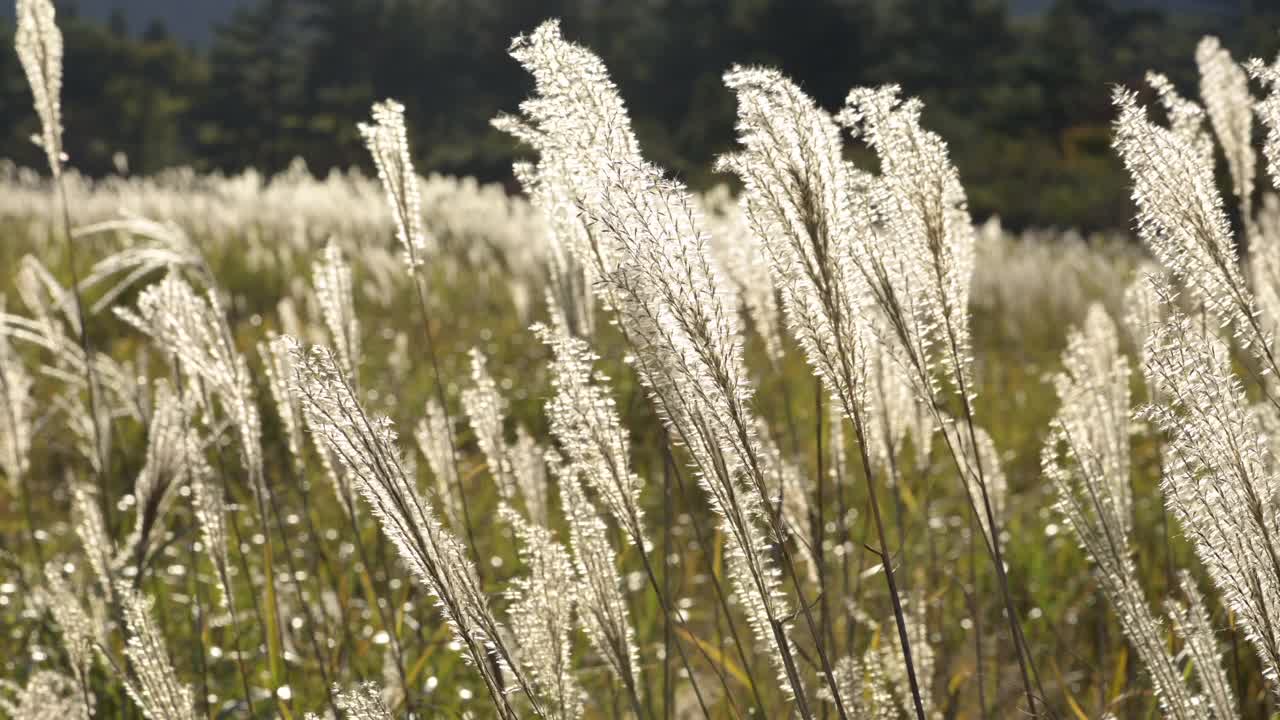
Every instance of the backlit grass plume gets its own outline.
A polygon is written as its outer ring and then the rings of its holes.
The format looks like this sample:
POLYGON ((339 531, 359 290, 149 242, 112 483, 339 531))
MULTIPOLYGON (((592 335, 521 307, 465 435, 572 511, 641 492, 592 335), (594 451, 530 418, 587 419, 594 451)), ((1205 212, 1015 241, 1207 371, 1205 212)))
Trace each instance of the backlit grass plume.
POLYGON ((355 384, 358 377, 357 371, 361 361, 360 323, 356 314, 352 280, 352 271, 339 246, 331 241, 325 247, 318 262, 313 265, 312 276, 318 305, 324 322, 344 370, 355 384))
MULTIPOLYGON (((786 605, 761 527, 767 525, 773 538, 784 537, 778 522, 763 510, 768 496, 749 404, 750 393, 731 293, 711 258, 707 237, 687 190, 641 158, 622 103, 600 60, 590 52, 561 38, 558 25, 552 21, 514 42, 511 54, 535 76, 536 96, 522 105, 528 129, 522 133, 545 155, 566 157, 561 166, 584 174, 571 180, 589 226, 617 264, 602 267, 602 301, 614 307, 636 355, 635 366, 654 404, 675 439, 685 447, 714 509, 723 518, 732 578, 759 639, 773 647, 772 656, 806 719, 811 715, 789 636, 786 605)), ((799 610, 814 638, 819 632, 806 601, 799 610)), ((829 685, 834 684, 830 663, 819 645, 819 663, 829 685)), ((787 576, 796 578, 788 550, 780 545, 787 576)))
POLYGON ((358 128, 371 154, 391 208, 397 231, 397 237, 404 250, 406 264, 412 273, 424 262, 428 239, 422 220, 421 192, 410 154, 404 117, 405 107, 398 102, 389 99, 372 106, 372 123, 361 123, 358 128))
POLYGON ((82 690, 73 678, 50 670, 40 670, 31 675, 23 687, 5 679, 0 681, 0 690, 12 696, 8 698, 0 696, 0 709, 12 717, 24 720, 89 720, 93 715, 93 709, 85 704, 82 690))
POLYGON ((631 468, 629 457, 631 439, 628 431, 619 418, 615 402, 607 393, 608 379, 592 368, 597 358, 586 341, 559 330, 537 325, 533 331, 554 351, 551 369, 554 392, 546 407, 550 428, 568 461, 596 494, 610 515, 626 532, 629 539, 643 550, 646 534, 641 495, 644 485, 642 480, 631 468))
POLYGON ((1204 598, 1200 592, 1195 580, 1189 572, 1184 571, 1179 574, 1179 588, 1186 602, 1171 599, 1166 602, 1166 611, 1174 631, 1184 641, 1184 655, 1190 659, 1200 686, 1202 697, 1215 718, 1234 718, 1240 716, 1239 705, 1224 664, 1225 656, 1218 638, 1220 630, 1214 627, 1204 598))
POLYGON ((1252 132, 1254 110, 1247 73, 1231 56, 1216 37, 1206 35, 1197 45, 1195 56, 1200 75, 1200 93, 1219 144, 1223 150, 1231 177, 1233 190, 1238 200, 1241 216, 1247 224, 1252 222, 1252 201, 1256 171, 1256 158, 1253 147, 1252 132))
POLYGON ((519 659, 540 694, 548 718, 554 720, 575 720, 582 716, 585 694, 575 676, 572 653, 573 614, 578 595, 571 591, 576 581, 574 564, 569 554, 547 528, 531 523, 508 506, 502 506, 498 513, 512 526, 519 541, 519 556, 527 574, 514 578, 505 594, 510 603, 508 616, 519 647, 519 659))
POLYGON ((504 640, 504 632, 489 608, 489 603, 463 545, 437 521, 433 507, 421 496, 412 478, 407 475, 396 442, 397 437, 389 418, 368 416, 355 397, 332 352, 318 345, 306 351, 295 339, 287 336, 276 340, 287 348, 294 371, 293 388, 310 420, 308 426, 317 443, 332 452, 351 475, 359 492, 367 500, 388 539, 396 546, 403 561, 438 601, 439 609, 469 661, 482 678, 498 714, 504 718, 518 718, 498 673, 509 671, 536 707, 536 696, 504 640))
POLYGON ((457 496, 458 480, 456 476, 456 467, 453 460, 447 419, 439 404, 434 400, 427 400, 424 417, 420 419, 415 431, 415 438, 420 451, 424 457, 435 481, 435 495, 439 506, 446 516, 451 527, 456 530, 464 528, 461 506, 457 496))
POLYGON ((0 332, 0 470, 7 476, 10 493, 15 493, 27 475, 29 468, 33 425, 35 418, 35 399, 33 395, 33 378, 5 335, 0 332))
POLYGON ((1057 493, 1057 506, 1096 567, 1095 574, 1125 634, 1154 685, 1156 696, 1166 717, 1188 719, 1209 717, 1202 701, 1185 680, 1174 656, 1166 649, 1163 628, 1146 601, 1132 552, 1132 496, 1129 473, 1129 364, 1120 352, 1116 328, 1102 307, 1092 306, 1083 327, 1070 335, 1063 359, 1064 370, 1052 379, 1062 405, 1051 424, 1042 459, 1044 475, 1053 483, 1057 493))
POLYGON ((873 149, 881 164, 880 173, 869 183, 864 201, 870 204, 883 228, 867 234, 861 272, 912 363, 927 372, 917 371, 921 397, 931 400, 939 395, 935 382, 948 382, 957 393, 972 394, 970 337, 968 315, 969 291, 974 259, 974 232, 963 187, 943 139, 920 126, 921 102, 915 99, 901 99, 898 86, 852 89, 837 120, 851 129, 873 149))
POLYGON ((135 309, 117 308, 117 314, 139 330, 151 337, 159 349, 179 364, 191 393, 203 394, 202 389, 217 398, 236 432, 244 464, 255 493, 263 493, 263 465, 260 418, 247 361, 238 350, 216 291, 209 290, 202 297, 184 280, 171 272, 163 279, 145 289, 138 297, 135 309))
MULTIPOLYGON (((336 702, 337 707, 351 720, 393 720, 395 716, 382 699, 380 690, 375 683, 365 682, 346 690, 335 688, 336 702)), ((307 720, 319 720, 319 716, 310 713, 307 720)))
POLYGON ((61 175, 64 158, 62 147, 62 111, 60 99, 62 82, 63 37, 56 23, 54 0, 16 0, 17 28, 15 34, 15 47, 33 96, 35 108, 41 122, 41 134, 35 140, 45 152, 52 175, 56 178, 61 175))
POLYGON ((121 585, 117 590, 127 633, 125 653, 129 663, 124 683, 131 699, 149 720, 195 720, 196 714, 192 689, 178 680, 167 650, 165 640, 156 624, 152 611, 153 601, 131 588, 121 585))
POLYGON ((1267 96, 1256 104, 1255 109, 1260 121, 1267 129, 1263 147, 1263 151, 1268 163, 1268 172, 1274 184, 1280 185, 1280 56, 1270 66, 1259 59, 1252 59, 1246 66, 1251 76, 1263 84, 1267 89, 1267 96))
POLYGON ((575 580, 570 591, 574 597, 580 623, 592 647, 603 660, 610 673, 625 689, 633 711, 640 717, 644 715, 640 697, 640 658, 631 617, 617 565, 616 554, 608 539, 608 527, 592 502, 585 495, 578 469, 552 454, 547 461, 558 482, 576 571, 575 580))
POLYGON ((1148 338, 1143 369, 1149 384, 1159 392, 1160 403, 1143 407, 1138 414, 1168 436, 1163 488, 1167 501, 1227 605, 1238 616, 1274 687, 1280 665, 1280 639, 1269 612, 1280 600, 1280 565, 1276 542, 1280 528, 1274 499, 1278 493, 1270 444, 1238 378, 1232 373, 1228 349, 1223 341, 1174 308, 1172 292, 1166 287, 1159 290, 1170 310, 1169 319, 1148 338))
POLYGON ((497 486, 500 495, 505 502, 513 502, 519 493, 505 437, 504 425, 507 412, 507 402, 498 391, 496 382, 488 371, 486 357, 474 347, 470 353, 472 386, 462 392, 462 401, 478 445, 486 461, 490 474, 497 486))
POLYGON ((1118 89, 1112 98, 1120 113, 1114 125, 1114 144, 1133 181, 1132 196, 1138 208, 1138 234, 1160 263, 1188 290, 1195 301, 1203 305, 1218 325, 1230 329, 1241 346, 1251 349, 1270 374, 1278 370, 1272 346, 1274 340, 1260 322, 1256 303, 1242 276, 1230 225, 1215 183, 1211 158, 1197 151, 1185 135, 1152 122, 1132 91, 1118 89))

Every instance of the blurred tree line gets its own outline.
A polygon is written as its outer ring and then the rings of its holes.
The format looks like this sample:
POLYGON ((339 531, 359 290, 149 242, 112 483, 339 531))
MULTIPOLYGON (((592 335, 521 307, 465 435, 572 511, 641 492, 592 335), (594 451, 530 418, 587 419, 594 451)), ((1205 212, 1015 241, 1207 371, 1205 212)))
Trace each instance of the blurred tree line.
MULTIPOLYGON (((1125 226, 1131 214, 1126 178, 1109 148, 1110 90, 1115 83, 1138 87, 1147 68, 1161 68, 1187 95, 1197 95, 1193 50, 1200 35, 1217 34, 1236 57, 1274 56, 1280 45, 1280 8, 1257 0, 1236 0, 1220 8, 1155 10, 1104 0, 1053 0, 1045 12, 1015 15, 1002 0, 650 0, 641 3, 589 0, 249 0, 220 28, 205 52, 183 47, 158 24, 132 35, 120 16, 105 25, 77 19, 72 2, 60 9, 66 44, 65 118, 71 164, 90 174, 112 172, 122 156, 135 173, 186 163, 200 169, 233 171, 248 165, 275 172, 300 155, 314 172, 369 162, 355 128, 373 100, 392 96, 406 104, 420 169, 510 182, 510 162, 523 151, 487 123, 497 112, 514 110, 532 82, 505 53, 511 38, 549 17, 561 17, 566 34, 601 53, 626 99, 649 157, 699 188, 721 180, 708 171, 713 157, 733 146, 734 101, 719 78, 733 62, 775 65, 796 79, 828 109, 837 109, 852 86, 893 82, 926 101, 926 122, 949 141, 978 218, 996 211, 1011 225, 1125 226)), ((0 155, 36 167, 40 159, 28 139, 37 125, 16 55, 0 52, 0 155)))

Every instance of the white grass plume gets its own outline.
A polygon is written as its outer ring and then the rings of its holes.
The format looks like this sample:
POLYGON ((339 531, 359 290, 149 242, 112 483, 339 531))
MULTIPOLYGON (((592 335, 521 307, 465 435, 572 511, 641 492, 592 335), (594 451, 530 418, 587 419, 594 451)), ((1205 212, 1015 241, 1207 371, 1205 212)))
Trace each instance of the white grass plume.
POLYGON ((188 452, 189 433, 187 420, 189 411, 165 381, 156 381, 153 397, 153 407, 150 416, 145 464, 135 480, 133 491, 134 523, 130 533, 122 542, 114 563, 122 567, 132 563, 139 572, 143 571, 160 548, 164 539, 164 521, 177 496, 176 488, 185 481, 189 465, 188 452))
POLYGON ((616 403, 607 391, 609 379, 592 367, 598 358, 585 340, 571 336, 563 326, 552 327, 534 326, 534 333, 553 350, 553 359, 550 366, 553 394, 545 407, 550 430, 568 460, 597 496, 610 516, 625 530, 632 543, 638 543, 643 552, 646 534, 643 508, 640 501, 644 481, 632 470, 630 462, 630 434, 618 415, 616 403))
POLYGON ((135 311, 117 307, 117 314, 152 339, 159 349, 179 363, 191 388, 205 387, 220 400, 223 409, 236 431, 243 461, 255 493, 263 493, 263 464, 260 417, 254 396, 252 379, 245 359, 238 350, 216 291, 211 290, 202 296, 172 271, 160 281, 143 290, 137 300, 135 311))
MULTIPOLYGON (((935 651, 930 641, 927 620, 927 606, 922 592, 915 592, 904 605, 906 612, 908 636, 919 682, 922 703, 927 717, 934 718, 938 717, 931 687, 935 664, 935 651)), ((898 644, 896 633, 886 632, 881 635, 885 643, 880 648, 880 659, 883 673, 903 710, 909 714, 913 708, 912 692, 904 662, 904 655, 898 644)))
POLYGON ((41 135, 34 139, 46 154, 52 175, 56 178, 60 176, 65 158, 62 146, 62 111, 60 100, 62 81, 63 38, 56 21, 54 0, 16 0, 16 17, 15 48, 32 92, 35 108, 41 122, 41 135))
POLYGON ((988 432, 980 426, 974 426, 972 438, 976 438, 976 451, 968 429, 958 420, 943 416, 941 426, 949 445, 956 453, 960 476, 971 505, 974 509, 980 527, 988 543, 993 545, 1001 540, 994 535, 984 508, 983 489, 985 484, 986 497, 990 502, 992 514, 998 528, 1004 527, 1005 511, 1009 504, 1009 488, 998 450, 988 432))
POLYGON ((781 293, 788 323, 814 370, 853 422, 865 425, 870 327, 865 321, 869 292, 854 259, 854 237, 865 232, 866 213, 859 215, 847 201, 854 191, 856 171, 842 161, 839 129, 833 120, 779 72, 764 69, 736 68, 725 76, 725 83, 737 93, 741 152, 720 158, 718 168, 736 173, 744 181, 743 212, 755 237, 766 249, 772 268, 771 274, 781 293))
POLYGON ((129 696, 149 720, 195 720, 197 716, 191 687, 179 681, 168 654, 164 638, 155 623, 152 613, 153 601, 123 583, 116 587, 127 632, 125 654, 129 661, 128 676, 122 678, 129 696))
POLYGON ((918 469, 927 466, 935 422, 931 409, 923 404, 914 389, 908 373, 909 364, 896 344, 877 342, 872 346, 868 378, 869 386, 867 436, 871 458, 891 482, 896 483, 901 480, 903 453, 906 442, 910 438, 914 452, 911 458, 918 469))
POLYGON ((462 403, 490 472, 497 485, 500 496, 505 503, 513 503, 518 496, 523 499, 529 519, 545 525, 547 497, 544 451, 533 436, 522 426, 517 426, 515 443, 508 443, 505 438, 505 427, 508 403, 498 390, 497 383, 489 372, 487 360, 477 347, 470 351, 473 386, 462 391, 462 403))
POLYGON ((360 332, 360 325, 355 309, 351 267, 345 259, 337 242, 330 240, 313 266, 312 275, 316 298, 324 322, 343 368, 354 384, 358 384, 358 369, 362 360, 360 332))
POLYGON ((355 397, 332 352, 318 345, 306 351, 295 339, 286 336, 275 341, 286 346, 295 372, 293 387, 309 420, 307 424, 317 443, 330 451, 350 473, 355 486, 371 507, 384 532, 416 578, 436 597, 441 613, 464 651, 467 661, 480 673, 500 718, 516 718, 497 673, 510 671, 521 689, 532 698, 531 686, 503 641, 503 630, 489 608, 488 601, 462 543, 442 526, 404 468, 390 419, 368 416, 355 397))
POLYGON ((1212 164, 1180 134, 1152 122, 1132 91, 1117 90, 1113 98, 1120 114, 1114 125, 1114 144, 1133 181, 1132 196, 1138 207, 1138 234, 1163 266, 1189 289, 1194 299, 1203 305, 1219 325, 1230 328, 1241 346, 1252 349, 1273 373, 1277 366, 1271 354, 1271 339, 1258 322, 1255 302, 1243 280, 1228 220, 1215 184, 1212 164))
POLYGON ((90 674, 95 664, 95 647, 105 641, 108 631, 105 605, 97 595, 89 594, 90 610, 86 609, 63 573, 64 564, 49 561, 44 568, 44 586, 42 594, 61 635, 62 645, 70 662, 73 676, 83 689, 89 686, 90 674))
POLYGON ((1129 364, 1120 352, 1116 328, 1100 305, 1093 305, 1082 329, 1071 332, 1063 358, 1064 370, 1052 379, 1062 405, 1050 426, 1050 432, 1041 458, 1044 473, 1057 489, 1057 507, 1096 566, 1095 574, 1124 632, 1151 679, 1161 708, 1168 717, 1188 719, 1206 718, 1201 701, 1182 676, 1175 658, 1166 649, 1162 627, 1144 597, 1132 548, 1132 495, 1129 483, 1129 364))
POLYGON ((463 515, 460 500, 457 496, 458 479, 446 416, 436 399, 427 399, 424 417, 420 419, 415 431, 415 439, 435 479, 435 495, 452 528, 456 531, 463 528, 463 515))
POLYGON ((1202 696, 1212 712, 1214 718, 1226 719, 1240 717, 1239 707, 1231 682, 1224 666, 1224 656, 1203 597, 1190 573, 1183 570, 1179 575, 1179 588, 1186 599, 1185 603, 1172 599, 1166 601, 1166 611, 1175 633, 1184 640, 1183 655, 1190 660, 1201 688, 1202 696))
MULTIPOLYGON (((5 335, 0 331, 0 469, 7 478, 10 492, 15 493, 29 470, 32 445, 36 404, 33 394, 34 382, 21 357, 17 354, 5 335)), ((0 296, 0 312, 3 312, 3 296, 0 296)))
MULTIPOLYGON (((564 157, 562 165, 582 174, 574 179, 574 191, 600 246, 617 261, 612 268, 602 263, 601 299, 615 310, 635 352, 637 370, 655 406, 677 441, 685 445, 715 511, 724 517, 739 597, 755 616, 753 624, 775 639, 776 662, 785 667, 789 686, 808 717, 802 684, 790 654, 785 604, 776 586, 777 576, 755 523, 770 520, 761 510, 766 495, 749 404, 750 394, 731 291, 711 258, 707 239, 691 197, 681 184, 664 178, 658 168, 642 160, 622 103, 598 56, 561 38, 557 23, 549 22, 514 42, 511 54, 535 76, 537 96, 521 105, 527 122, 520 132, 545 155, 564 157)), ((808 606, 801 609, 808 621, 808 606)))
POLYGON ((836 668, 837 685, 845 706, 853 717, 863 720, 898 720, 900 715, 886 676, 883 663, 875 648, 870 648, 863 657, 845 657, 838 662, 836 668))
POLYGON ((1163 488, 1168 506, 1177 517, 1228 608, 1237 614, 1246 635, 1258 651, 1267 679, 1275 685, 1280 666, 1280 637, 1271 621, 1271 611, 1280 601, 1280 570, 1276 542, 1280 528, 1273 499, 1278 493, 1270 444, 1238 378, 1232 373, 1228 347, 1217 336, 1202 332, 1196 324, 1174 306, 1172 292, 1166 287, 1158 289, 1170 311, 1169 319, 1148 339, 1144 369, 1149 384, 1159 392, 1160 404, 1143 407, 1138 414, 1168 436, 1163 488))
POLYGON ((499 515, 511 525, 519 541, 518 554, 527 571, 525 575, 514 577, 505 595, 509 602, 507 613, 519 650, 518 657, 541 696, 548 720, 575 720, 583 714, 585 693, 575 678, 572 655, 573 613, 577 594, 571 591, 575 583, 575 568, 569 554, 546 527, 528 521, 512 508, 505 505, 499 508, 499 515))
POLYGON ((115 577, 120 568, 115 561, 118 556, 116 551, 117 545, 107 532, 100 504, 95 490, 84 481, 75 480, 71 482, 72 502, 72 517, 75 523, 74 530, 84 551, 102 593, 108 600, 112 600, 115 586, 115 577))
POLYGON ((560 488, 561 504, 568 526, 576 576, 572 591, 577 607, 578 616, 587 637, 596 653, 603 659, 614 677, 626 687, 638 712, 640 667, 635 635, 616 562, 616 556, 607 536, 607 527, 594 505, 584 494, 578 469, 573 464, 566 464, 552 452, 547 460, 560 488))
POLYGON ((1248 76, 1243 68, 1235 62, 1216 37, 1206 35, 1197 45, 1195 56, 1200 75, 1200 94, 1215 133, 1226 158, 1232 181, 1232 187, 1239 204, 1242 216, 1247 226, 1252 220, 1252 201, 1256 172, 1256 157, 1253 149, 1252 134, 1254 103, 1249 91, 1248 76))
POLYGON ((975 234, 967 208, 966 196, 944 141, 935 133, 925 130, 919 121, 923 103, 915 99, 902 100, 898 86, 855 89, 849 93, 844 110, 835 118, 869 144, 880 163, 880 173, 869 182, 859 202, 868 203, 880 228, 865 230, 865 250, 857 256, 875 301, 885 315, 914 368, 913 377, 923 401, 932 403, 939 397, 940 381, 948 382, 956 393, 972 396, 972 358, 968 308, 975 249, 975 234))
POLYGON ((412 274, 424 261, 429 239, 423 226, 421 192, 410 154, 404 118, 404 105, 389 99, 372 105, 372 124, 361 123, 358 128, 372 156, 395 221, 398 239, 404 250, 406 265, 412 274))
POLYGON ((293 373, 288 354, 283 346, 273 341, 278 336, 272 332, 268 332, 267 340, 258 342, 257 347, 269 393, 284 432, 287 450, 299 476, 304 473, 306 462, 303 429, 304 422, 300 408, 289 388, 293 373))
POLYGON ((734 199, 726 186, 720 185, 702 197, 704 220, 712 238, 711 248, 726 275, 735 285, 743 307, 763 342, 765 352, 775 367, 780 367, 784 359, 782 310, 772 281, 768 250, 753 231, 741 204, 734 199))
POLYGON ((1121 317, 1121 323, 1133 348, 1138 352, 1141 363, 1147 359, 1142 355, 1148 338, 1159 326, 1163 320, 1165 308, 1155 290, 1155 286, 1149 278, 1164 278, 1164 271, 1156 263, 1144 262, 1137 267, 1131 281, 1126 287, 1123 294, 1123 313, 1121 317))
POLYGON ((1194 150, 1198 161, 1212 166, 1214 162, 1214 144, 1212 136, 1205 128, 1206 112, 1199 104, 1182 96, 1168 77, 1161 73, 1148 71, 1145 76, 1146 82, 1157 94, 1159 100, 1165 111, 1171 132, 1194 150))
POLYGON ((545 448, 522 423, 516 426, 516 440, 508 446, 507 452, 516 486, 524 502, 528 518, 533 522, 544 526, 548 525, 548 474, 545 461, 545 448))
POLYGON ((491 476, 496 484, 501 498, 508 503, 513 502, 519 491, 508 454, 504 426, 507 410, 507 403, 498 390, 496 382, 488 370, 487 359, 477 347, 470 350, 472 387, 463 390, 461 400, 479 447, 485 459, 491 476))
POLYGON ((560 173, 550 172, 541 163, 517 163, 513 165, 514 174, 542 217, 548 243, 547 261, 549 273, 548 296, 555 315, 560 317, 573 334, 590 337, 595 326, 595 303, 591 287, 598 278, 596 263, 592 257, 589 231, 578 212, 571 196, 571 188, 560 173))
POLYGON ((822 569, 818 565, 814 542, 816 542, 813 519, 815 515, 808 489, 805 475, 800 467, 783 453, 772 436, 766 423, 762 420, 757 423, 757 438, 760 448, 760 461, 764 470, 765 484, 771 500, 771 512, 780 513, 784 525, 797 545, 808 566, 808 578, 814 585, 818 585, 822 569))
POLYGON ((12 695, 12 699, 0 698, 0 709, 15 720, 88 720, 93 716, 94 708, 86 706, 82 689, 74 678, 49 670, 37 670, 29 677, 25 686, 20 686, 7 680, 0 680, 0 690, 12 695))
MULTIPOLYGON (((342 711, 349 720, 394 720, 395 716, 382 698, 382 691, 375 683, 365 682, 346 690, 335 685, 334 689, 335 701, 338 709, 342 711)), ((312 714, 308 714, 305 720, 322 720, 319 716, 312 714)))
POLYGON ((1251 60, 1246 66, 1250 75, 1264 85, 1268 90, 1268 95, 1254 106, 1260 121, 1267 129, 1263 147, 1263 151, 1268 163, 1268 172, 1272 180, 1273 186, 1280 186, 1280 55, 1270 66, 1258 59, 1251 60))

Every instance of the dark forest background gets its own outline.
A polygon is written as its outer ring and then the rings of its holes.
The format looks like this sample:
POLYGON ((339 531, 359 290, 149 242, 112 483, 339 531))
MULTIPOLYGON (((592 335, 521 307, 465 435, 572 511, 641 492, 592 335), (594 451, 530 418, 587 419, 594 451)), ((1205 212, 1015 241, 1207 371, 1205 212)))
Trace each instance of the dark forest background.
MULTIPOLYGON (((997 0, 547 0, 254 0, 245 2, 198 47, 174 38, 159 21, 131 28, 123 12, 104 22, 79 14, 75 2, 58 3, 66 45, 64 100, 68 149, 74 166, 92 175, 112 172, 117 152, 126 155, 131 173, 148 173, 175 165, 231 172, 249 165, 273 173, 300 155, 314 173, 369 163, 355 128, 375 99, 394 96, 407 106, 419 169, 510 182, 510 163, 522 150, 487 124, 498 111, 513 110, 530 89, 530 80, 505 53, 511 37, 550 17, 562 17, 565 33, 602 54, 631 109, 637 131, 649 157, 699 188, 721 180, 709 172, 712 158, 733 145, 734 104, 719 77, 733 62, 773 64, 795 78, 829 109, 837 109, 851 86, 895 82, 927 102, 926 122, 949 141, 978 218, 996 212, 1011 226, 1125 227, 1132 213, 1125 177, 1109 146, 1110 86, 1139 86, 1146 68, 1161 68, 1187 95, 1197 94, 1193 47, 1203 34, 1217 34, 1236 57, 1274 57, 1280 45, 1280 2, 1192 2, 1138 5, 1098 0, 1049 0, 1032 12, 997 0)), ((37 125, 16 55, 0 52, 0 156, 37 167, 41 160, 28 139, 37 125)), ((12 19, 2 19, 0 35, 12 39, 12 19)))

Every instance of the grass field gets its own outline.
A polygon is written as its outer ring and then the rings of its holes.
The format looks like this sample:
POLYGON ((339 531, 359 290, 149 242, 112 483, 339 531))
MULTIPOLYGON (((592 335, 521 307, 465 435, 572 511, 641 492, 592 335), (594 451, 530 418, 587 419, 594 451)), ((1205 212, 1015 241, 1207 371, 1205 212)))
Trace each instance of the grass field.
MULTIPOLYGON (((973 255, 953 261, 970 345, 964 370, 926 370, 939 387, 922 392, 889 331, 863 339, 887 347, 863 378, 865 424, 840 396, 838 372, 815 376, 827 339, 807 337, 796 317, 810 311, 828 323, 835 279, 804 310, 761 227, 769 203, 745 155, 743 205, 723 188, 697 195, 646 177, 623 132, 596 195, 569 198, 589 163, 549 140, 581 109, 554 93, 537 52, 563 52, 568 75, 591 64, 544 34, 516 52, 564 114, 525 110, 540 165, 521 169, 531 196, 397 166, 394 112, 366 129, 383 178, 352 172, 316 180, 300 165, 279 176, 202 176, 178 169, 153 178, 87 178, 0 167, 0 460, 0 712, 22 717, 241 717, 341 714, 348 717, 948 717, 1214 717, 1234 702, 1239 717, 1271 717, 1275 669, 1251 597, 1266 611, 1274 577, 1238 594, 1212 552, 1230 553, 1231 534, 1210 537, 1166 495, 1186 477, 1211 486, 1262 486, 1260 528, 1270 528, 1276 506, 1267 357, 1233 314, 1237 298, 1269 323, 1267 274, 1219 291, 1240 269, 1169 268, 1186 301, 1160 306, 1187 321, 1144 345, 1133 296, 1158 269, 1136 237, 1002 231, 998 222, 948 224, 944 240, 973 255), (1098 527, 1126 526, 1114 558, 1078 536, 1093 516, 1063 517, 1072 495, 1046 471, 1046 450, 1097 423, 1123 435, 1121 458, 1102 472, 1116 494, 1094 504, 1098 527), (1110 389, 1173 414, 1060 419, 1069 333, 1111 326, 1124 361, 1096 334, 1079 335, 1089 358, 1132 367, 1110 389), (1220 406, 1250 402, 1208 435, 1175 424, 1215 409, 1187 401, 1175 376, 1151 393, 1175 331, 1222 352, 1220 406), (1163 618, 1166 599, 1196 603, 1180 571, 1207 597, 1204 633, 1163 618), (1238 465, 1203 458, 1214 434, 1248 441, 1238 465), (686 384, 680 370, 705 361, 706 375, 686 384), (334 351, 289 351, 281 336, 334 351), (1008 587, 988 555, 1000 553, 1008 587), (948 395, 958 376, 973 386, 948 395)), ((1256 270, 1280 242, 1280 204, 1249 186, 1243 206, 1256 270)), ((889 135, 877 169, 890 191, 926 193, 949 178, 908 163, 900 178, 889 135)), ((894 257, 912 212, 887 202, 868 231, 893 237, 872 260, 894 257)), ((1143 238, 1156 254, 1180 237, 1142 196, 1143 238)), ((746 73, 733 77, 749 110, 755 82, 785 98, 788 84, 746 73)), ((888 109, 883 129, 926 144, 934 137, 888 109)), ((800 123, 773 146, 823 142, 800 123)), ((884 95, 868 94, 853 122, 871 124, 884 95)), ((805 221, 804 231, 853 243, 834 225, 805 221)), ((613 89, 600 84, 588 105, 605 116, 613 89)), ((820 128, 831 116, 782 105, 820 128)), ((909 319, 930 313, 902 294, 909 319)))

